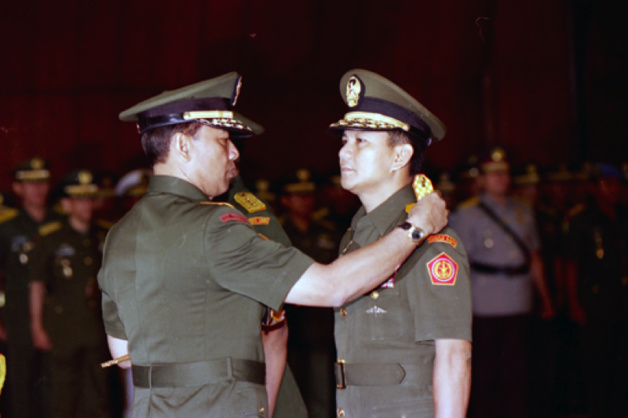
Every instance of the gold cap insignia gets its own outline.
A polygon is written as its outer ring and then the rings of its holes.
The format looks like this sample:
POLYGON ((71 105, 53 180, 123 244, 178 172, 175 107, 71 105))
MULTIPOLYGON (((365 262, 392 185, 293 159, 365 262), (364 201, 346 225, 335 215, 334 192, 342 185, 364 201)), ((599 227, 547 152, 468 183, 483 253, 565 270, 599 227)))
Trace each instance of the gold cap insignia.
POLYGON ((44 169, 45 164, 44 160, 38 157, 36 157, 31 160, 31 168, 35 170, 41 170, 43 167, 44 169))
POLYGON ((355 76, 351 76, 347 83, 346 89, 346 93, 347 103, 349 107, 354 107, 359 104, 360 96, 362 90, 362 86, 360 80, 355 76))
POLYGON ((90 171, 85 170, 81 170, 78 174, 78 179, 79 183, 85 185, 85 184, 89 184, 93 181, 93 177, 90 171))

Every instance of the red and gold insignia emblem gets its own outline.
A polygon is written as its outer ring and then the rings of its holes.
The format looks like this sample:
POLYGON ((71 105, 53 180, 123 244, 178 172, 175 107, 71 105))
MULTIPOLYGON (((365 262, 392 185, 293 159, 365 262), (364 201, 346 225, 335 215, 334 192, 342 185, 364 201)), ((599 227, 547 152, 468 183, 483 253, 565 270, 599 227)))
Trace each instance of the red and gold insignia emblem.
POLYGON ((226 223, 230 221, 236 221, 240 222, 249 223, 248 222, 247 218, 240 214, 230 212, 220 216, 220 220, 224 223, 226 223))
POLYGON ((442 253, 427 263, 428 270, 433 285, 455 285, 456 280, 459 267, 455 261, 445 253, 442 253))
POLYGON ((362 88, 360 80, 356 76, 352 76, 347 82, 346 91, 346 95, 347 103, 349 107, 354 107, 358 105, 362 88))

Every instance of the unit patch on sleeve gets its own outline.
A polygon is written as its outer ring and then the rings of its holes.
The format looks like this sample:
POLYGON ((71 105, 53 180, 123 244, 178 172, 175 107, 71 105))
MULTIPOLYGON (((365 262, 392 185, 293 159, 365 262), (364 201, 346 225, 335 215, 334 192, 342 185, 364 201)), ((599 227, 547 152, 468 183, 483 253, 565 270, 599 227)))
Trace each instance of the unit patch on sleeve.
POLYGON ((430 235, 427 239, 428 243, 442 242, 447 243, 453 246, 454 248, 457 247, 457 239, 456 241, 453 237, 443 234, 437 234, 435 235, 430 235))
POLYGON ((250 192, 241 192, 234 195, 234 200, 247 210, 250 213, 260 211, 266 209, 266 205, 258 198, 250 192))
POLYGON ((433 285, 455 285, 456 280, 459 267, 457 263, 453 259, 443 252, 427 263, 427 268, 433 285))
POLYGON ((228 212, 230 213, 223 214, 220 218, 223 223, 226 223, 230 221, 237 221, 245 223, 248 223, 247 218, 240 214, 232 212, 228 212))

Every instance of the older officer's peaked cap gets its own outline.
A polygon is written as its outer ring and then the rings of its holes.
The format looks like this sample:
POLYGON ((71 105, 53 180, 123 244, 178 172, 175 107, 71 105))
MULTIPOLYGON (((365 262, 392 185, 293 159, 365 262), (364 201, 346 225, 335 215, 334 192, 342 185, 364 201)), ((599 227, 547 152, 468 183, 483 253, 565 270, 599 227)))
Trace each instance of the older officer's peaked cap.
POLYGON ((441 139, 445 136, 446 128, 444 124, 424 106, 393 82, 373 72, 362 69, 353 69, 344 74, 340 83, 340 93, 348 108, 344 118, 330 125, 329 130, 333 133, 340 133, 346 129, 379 131, 384 130, 401 130, 409 134, 426 140, 428 144, 441 139))
POLYGON ((143 133, 151 129, 177 124, 196 121, 209 126, 228 131, 236 138, 244 138, 263 133, 263 127, 233 111, 239 95, 242 82, 242 78, 237 72, 231 72, 220 76, 174 90, 164 92, 140 103, 120 113, 119 118, 123 121, 137 121, 139 133, 143 133))

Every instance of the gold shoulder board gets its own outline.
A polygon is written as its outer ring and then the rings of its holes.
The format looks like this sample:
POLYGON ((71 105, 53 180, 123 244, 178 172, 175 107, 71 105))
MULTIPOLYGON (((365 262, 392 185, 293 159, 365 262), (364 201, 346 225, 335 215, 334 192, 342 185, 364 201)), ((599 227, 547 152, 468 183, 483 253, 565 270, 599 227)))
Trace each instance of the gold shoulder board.
POLYGON ((12 208, 3 208, 0 212, 0 223, 2 223, 10 220, 16 217, 19 213, 18 209, 12 208))
POLYGON ((234 195, 234 200, 247 210, 250 213, 260 211, 266 209, 266 205, 258 198, 250 192, 241 192, 234 195))
POLYGON ((62 228, 62 223, 59 221, 54 221, 43 225, 39 227, 39 233, 41 236, 45 236, 50 234, 62 228))

